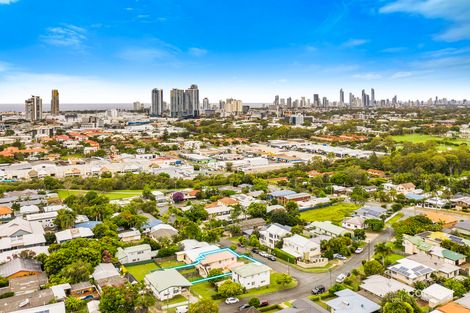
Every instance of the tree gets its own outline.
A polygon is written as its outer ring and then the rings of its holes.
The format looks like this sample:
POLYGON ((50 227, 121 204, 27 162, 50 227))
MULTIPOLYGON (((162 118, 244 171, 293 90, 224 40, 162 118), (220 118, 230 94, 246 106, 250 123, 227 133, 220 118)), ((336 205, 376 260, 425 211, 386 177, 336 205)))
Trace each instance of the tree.
POLYGON ((260 306, 260 302, 259 298, 251 298, 248 303, 251 306, 257 308, 260 306))
POLYGON ((406 291, 400 290, 400 291, 389 293, 384 296, 382 300, 382 313, 420 313, 422 312, 421 308, 417 304, 415 298, 409 295, 406 291))
POLYGON ((217 304, 212 300, 208 299, 202 299, 197 302, 190 305, 189 308, 188 313, 218 313, 219 309, 217 304))
POLYGON ((276 279, 276 283, 281 286, 284 287, 292 282, 293 280, 292 276, 288 275, 290 274, 282 273, 276 279))
POLYGON ((76 213, 70 210, 66 209, 62 209, 58 210, 57 215, 54 221, 54 224, 59 227, 59 229, 63 230, 71 228, 74 226, 76 218, 76 213))
POLYGON ((152 193, 152 191, 149 185, 145 185, 142 193, 142 197, 145 199, 150 200, 155 200, 155 196, 152 193))
POLYGON ((467 291, 467 290, 464 284, 460 281, 456 279, 447 279, 444 284, 444 286, 454 291, 454 296, 460 297, 464 295, 467 291))
POLYGON ((361 240, 365 240, 366 238, 365 230, 363 229, 355 229, 353 233, 355 238, 361 240))
POLYGON ((248 206, 247 211, 248 213, 251 217, 255 218, 259 217, 264 218, 266 215, 267 210, 266 205, 265 205, 261 203, 253 202, 248 206))
POLYGON ((366 202, 366 201, 369 197, 369 195, 365 189, 360 186, 355 186, 357 187, 354 187, 350 197, 354 202, 355 203, 360 203, 362 204, 366 202))
POLYGON ((238 283, 234 282, 230 279, 228 279, 220 285, 218 289, 218 293, 222 296, 226 298, 229 297, 233 297, 239 295, 243 293, 243 287, 238 283))
POLYGON ((175 192, 174 194, 173 192, 172 198, 175 203, 178 203, 184 201, 184 194, 180 192, 175 192))
POLYGON ((364 263, 364 272, 366 276, 376 275, 377 274, 381 274, 384 272, 384 268, 382 264, 376 260, 372 260, 364 263))
POLYGON ((78 312, 85 306, 86 302, 77 298, 68 296, 65 301, 66 312, 78 312))
POLYGON ((365 223, 365 226, 370 230, 375 232, 379 232, 382 231, 385 225, 383 221, 379 219, 371 218, 373 219, 366 219, 364 223, 365 223))
POLYGON ((146 310, 155 304, 155 299, 151 291, 148 290, 144 285, 139 283, 134 285, 127 283, 126 284, 118 287, 104 287, 102 292, 99 307, 101 313, 121 313, 147 311, 146 310))
POLYGON ((81 260, 77 260, 63 268, 58 274, 51 279, 53 282, 56 278, 60 282, 63 278, 69 283, 73 284, 81 282, 86 281, 93 272, 93 268, 90 263, 85 262, 81 260))

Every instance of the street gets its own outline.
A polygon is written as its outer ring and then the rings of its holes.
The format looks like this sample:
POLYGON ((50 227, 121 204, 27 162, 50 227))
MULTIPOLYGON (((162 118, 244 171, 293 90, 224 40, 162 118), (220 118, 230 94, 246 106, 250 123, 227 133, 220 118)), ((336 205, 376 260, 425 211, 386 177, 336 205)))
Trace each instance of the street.
MULTIPOLYGON (((280 261, 272 262, 255 254, 254 258, 269 266, 275 271, 283 273, 288 273, 297 280, 298 285, 294 288, 273 293, 259 296, 260 300, 267 300, 271 304, 276 304, 295 299, 301 299, 311 295, 311 289, 317 285, 323 285, 329 287, 334 284, 337 276, 341 273, 348 273, 354 269, 362 265, 362 260, 366 259, 374 254, 375 244, 386 241, 389 241, 392 237, 392 228, 387 228, 374 239, 370 243, 370 252, 369 246, 365 246, 363 252, 359 254, 354 254, 342 265, 335 267, 331 272, 319 273, 312 273, 304 272, 288 266, 280 261)), ((238 312, 238 307, 243 304, 248 302, 250 299, 241 299, 239 303, 231 305, 221 303, 219 307, 221 312, 227 313, 230 312, 238 312)))

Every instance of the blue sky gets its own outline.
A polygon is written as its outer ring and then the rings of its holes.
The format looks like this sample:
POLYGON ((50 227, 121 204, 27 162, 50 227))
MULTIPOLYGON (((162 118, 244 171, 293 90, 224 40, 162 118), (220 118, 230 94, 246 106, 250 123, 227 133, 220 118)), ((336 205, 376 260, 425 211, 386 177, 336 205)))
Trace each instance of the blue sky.
POLYGON ((470 98, 470 0, 284 0, 82 0, 0 0, 0 103, 20 103, 31 94, 41 94, 48 102, 51 88, 60 88, 62 102, 74 103, 150 101, 150 88, 162 87, 168 100, 169 89, 175 87, 185 88, 194 82, 200 86, 202 98, 206 96, 213 102, 229 97, 239 98, 246 102, 269 102, 278 94, 284 97, 311 97, 314 92, 337 101, 339 87, 359 95, 361 89, 375 87, 377 98, 390 98, 397 93, 402 100, 433 97, 470 98))

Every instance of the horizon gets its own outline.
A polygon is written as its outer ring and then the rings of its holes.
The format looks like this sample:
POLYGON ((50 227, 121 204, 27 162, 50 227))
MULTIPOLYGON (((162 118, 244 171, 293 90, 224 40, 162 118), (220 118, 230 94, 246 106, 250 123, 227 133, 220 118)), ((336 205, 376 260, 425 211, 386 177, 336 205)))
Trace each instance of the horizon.
POLYGON ((22 104, 32 94, 41 96, 47 104, 52 89, 59 89, 61 103, 77 104, 149 102, 152 88, 164 89, 164 100, 168 102, 171 88, 186 88, 194 83, 199 86, 201 98, 207 97, 212 104, 227 98, 241 99, 245 103, 272 103, 274 96, 311 99, 314 92, 338 102, 340 87, 347 97, 350 91, 358 97, 362 89, 376 89, 376 99, 390 99, 396 94, 401 101, 441 98, 461 100, 470 98, 470 24, 467 17, 470 12, 470 1, 393 0, 325 1, 259 1, 215 2, 207 0, 187 1, 173 1, 125 0, 118 3, 108 0, 99 3, 89 0, 63 2, 55 0, 0 0, 0 18, 4 26, 0 30, 0 88, 0 104, 22 104), (23 22, 34 19, 34 28, 23 22))

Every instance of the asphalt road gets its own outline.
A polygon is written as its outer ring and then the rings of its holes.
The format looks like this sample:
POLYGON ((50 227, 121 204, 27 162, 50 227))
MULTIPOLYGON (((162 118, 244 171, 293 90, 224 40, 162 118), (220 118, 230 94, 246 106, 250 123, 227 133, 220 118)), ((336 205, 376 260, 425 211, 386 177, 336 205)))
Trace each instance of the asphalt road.
MULTIPOLYGON (((374 254, 375 244, 386 241, 389 241, 392 237, 392 230, 387 228, 366 246, 361 254, 354 254, 346 261, 341 265, 334 268, 331 272, 321 273, 309 273, 300 271, 285 264, 278 261, 272 262, 255 254, 256 259, 272 268, 277 272, 288 273, 297 280, 298 285, 294 288, 260 296, 260 300, 268 300, 270 304, 280 303, 291 300, 305 298, 311 294, 311 289, 317 285, 323 285, 328 287, 335 283, 336 277, 341 273, 347 273, 362 265, 362 260, 367 259, 374 254)), ((238 312, 238 307, 243 304, 248 302, 250 299, 242 299, 239 303, 230 305, 223 303, 219 304, 220 312, 226 313, 233 312, 238 312)), ((234 244, 228 240, 220 242, 225 245, 234 244)))

